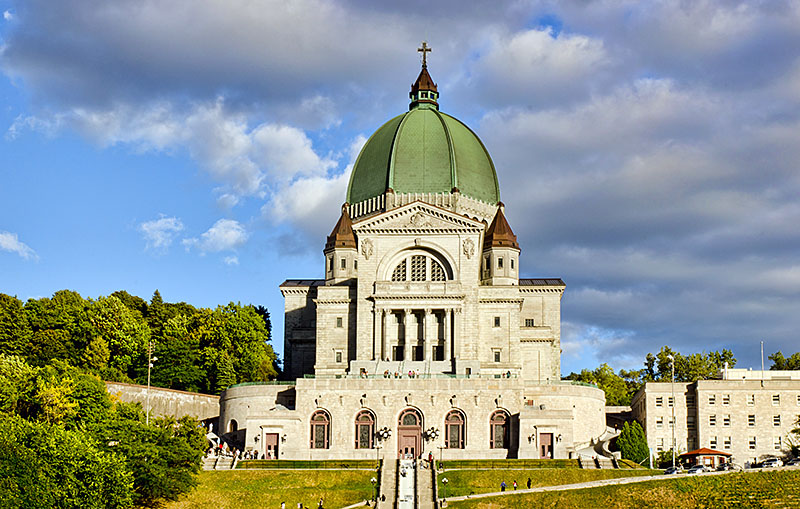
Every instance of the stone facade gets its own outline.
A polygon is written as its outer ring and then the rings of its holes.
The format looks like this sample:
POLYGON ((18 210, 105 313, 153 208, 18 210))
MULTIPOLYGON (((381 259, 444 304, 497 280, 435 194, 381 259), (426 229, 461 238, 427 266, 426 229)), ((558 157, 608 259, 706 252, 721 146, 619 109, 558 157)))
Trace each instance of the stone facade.
MULTIPOLYGON (((682 453, 704 447, 732 454, 732 461, 742 464, 758 462, 768 457, 783 457, 789 450, 787 437, 800 418, 800 372, 760 371, 729 369, 721 374, 721 380, 703 380, 692 383, 675 383, 675 435, 678 453, 682 453)), ((648 383, 634 395, 632 403, 633 417, 643 424, 649 445, 656 451, 669 450, 672 436, 670 421, 672 410, 670 403, 672 383, 648 383)))
MULTIPOLYGON (((196 393, 155 387, 150 386, 149 391, 149 400, 151 415, 158 416, 171 416, 177 418, 188 416, 194 417, 206 421, 214 421, 219 414, 220 409, 219 396, 196 393)), ((119 400, 131 403, 141 403, 142 407, 146 408, 148 397, 148 386, 108 381, 104 383, 108 393, 119 400)))

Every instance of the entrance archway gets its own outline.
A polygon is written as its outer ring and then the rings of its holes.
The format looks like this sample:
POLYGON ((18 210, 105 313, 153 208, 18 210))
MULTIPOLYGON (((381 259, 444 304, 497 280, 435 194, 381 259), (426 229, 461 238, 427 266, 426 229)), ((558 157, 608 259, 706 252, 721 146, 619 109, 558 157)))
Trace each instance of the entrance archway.
POLYGON ((398 422, 398 457, 402 458, 408 455, 415 458, 421 455, 421 448, 422 417, 420 411, 410 408, 403 411, 400 415, 398 422))

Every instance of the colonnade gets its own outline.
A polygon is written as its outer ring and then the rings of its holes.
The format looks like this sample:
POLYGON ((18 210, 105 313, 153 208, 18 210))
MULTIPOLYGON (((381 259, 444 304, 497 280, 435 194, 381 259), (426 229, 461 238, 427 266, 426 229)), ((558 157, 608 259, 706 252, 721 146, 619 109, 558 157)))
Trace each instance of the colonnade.
POLYGON ((457 322, 460 318, 460 307, 431 308, 408 308, 378 307, 374 313, 374 329, 373 360, 400 361, 441 361, 450 360, 455 353, 452 348, 456 343, 457 322))

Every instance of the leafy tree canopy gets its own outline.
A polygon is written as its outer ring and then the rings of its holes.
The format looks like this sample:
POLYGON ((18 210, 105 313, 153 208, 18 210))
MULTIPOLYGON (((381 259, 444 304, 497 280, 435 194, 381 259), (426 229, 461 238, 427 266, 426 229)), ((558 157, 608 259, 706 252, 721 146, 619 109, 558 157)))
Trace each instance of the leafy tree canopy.
POLYGON ((767 358, 773 362, 769 370, 800 370, 800 352, 792 353, 787 359, 780 350, 767 358))
POLYGON ((649 449, 642 426, 636 421, 624 422, 620 435, 617 437, 616 444, 624 459, 629 459, 639 464, 649 457, 649 449))

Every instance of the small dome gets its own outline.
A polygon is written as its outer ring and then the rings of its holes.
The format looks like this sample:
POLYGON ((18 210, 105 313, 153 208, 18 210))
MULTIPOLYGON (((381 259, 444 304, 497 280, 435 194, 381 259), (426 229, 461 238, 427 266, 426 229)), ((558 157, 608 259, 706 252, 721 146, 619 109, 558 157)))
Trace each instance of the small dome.
POLYGON ((347 202, 353 204, 382 195, 390 188, 396 193, 449 193, 457 189, 463 195, 495 205, 500 199, 497 177, 490 155, 477 135, 459 120, 438 110, 438 92, 424 64, 417 81, 412 85, 410 111, 388 121, 371 136, 362 149, 353 168, 347 194, 347 202))

